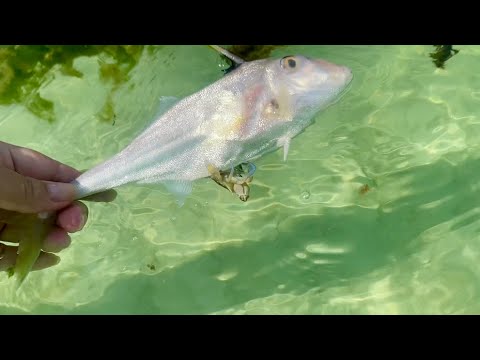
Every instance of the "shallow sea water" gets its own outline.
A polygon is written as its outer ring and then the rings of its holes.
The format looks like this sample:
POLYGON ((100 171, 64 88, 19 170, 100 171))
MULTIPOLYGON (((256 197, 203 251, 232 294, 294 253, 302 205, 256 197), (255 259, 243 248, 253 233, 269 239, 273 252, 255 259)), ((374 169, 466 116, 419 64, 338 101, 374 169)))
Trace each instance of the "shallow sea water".
MULTIPOLYGON (((283 162, 281 150, 259 159, 249 202, 243 203, 210 180, 200 180, 182 208, 178 208, 173 197, 160 185, 130 185, 118 189, 118 198, 112 203, 89 203, 90 217, 84 230, 72 236, 72 245, 61 253, 62 263, 52 268, 30 274, 17 297, 6 274, 0 273, 0 313, 271 314, 447 314, 480 313, 480 46, 454 46, 461 51, 446 62, 446 69, 437 69, 428 56, 433 46, 287 46, 274 49, 272 57, 295 53, 322 58, 351 67, 355 77, 350 91, 339 102, 315 118, 315 123, 293 140, 287 162, 283 162)), ((163 46, 144 50, 129 79, 112 92, 112 85, 99 78, 99 55, 75 57, 73 66, 83 77, 67 75, 54 66, 46 75, 38 94, 54 104, 55 120, 48 123, 19 104, 0 105, 0 140, 35 149, 79 169, 86 169, 102 161, 126 146, 151 120, 160 96, 185 97, 221 77, 219 56, 205 46, 163 46), (115 111, 115 123, 100 120, 98 114, 110 97, 115 111)))

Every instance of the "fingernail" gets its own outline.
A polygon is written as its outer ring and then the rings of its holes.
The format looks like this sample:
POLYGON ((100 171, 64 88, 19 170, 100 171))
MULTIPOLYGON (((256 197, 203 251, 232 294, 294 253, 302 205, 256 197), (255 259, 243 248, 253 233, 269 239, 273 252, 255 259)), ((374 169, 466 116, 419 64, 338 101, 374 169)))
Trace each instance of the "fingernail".
POLYGON ((68 201, 72 200, 72 191, 71 186, 70 184, 60 183, 48 183, 47 186, 48 193, 51 200, 57 202, 64 201, 68 201))
POLYGON ((82 230, 85 225, 86 221, 86 216, 83 214, 81 214, 78 221, 75 220, 77 219, 73 219, 73 224, 71 224, 73 228, 78 229, 77 231, 82 230))

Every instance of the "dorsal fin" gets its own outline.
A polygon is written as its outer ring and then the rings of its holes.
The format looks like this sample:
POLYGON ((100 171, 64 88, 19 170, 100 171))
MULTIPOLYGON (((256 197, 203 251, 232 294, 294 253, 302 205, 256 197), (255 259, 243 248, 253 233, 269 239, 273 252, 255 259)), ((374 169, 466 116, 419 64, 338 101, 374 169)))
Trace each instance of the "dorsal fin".
POLYGON ((239 65, 245 62, 244 60, 228 51, 225 49, 217 45, 208 45, 212 48, 218 52, 222 54, 234 62, 238 65, 239 65))

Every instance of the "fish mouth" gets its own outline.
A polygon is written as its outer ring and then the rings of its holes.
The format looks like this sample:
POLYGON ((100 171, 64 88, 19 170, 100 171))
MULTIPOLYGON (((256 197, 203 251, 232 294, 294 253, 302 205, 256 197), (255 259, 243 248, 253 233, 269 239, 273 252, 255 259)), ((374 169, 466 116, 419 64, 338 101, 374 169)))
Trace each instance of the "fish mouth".
POLYGON ((330 105, 336 104, 338 102, 349 92, 353 85, 354 76, 352 71, 349 68, 342 66, 343 73, 344 79, 343 78, 344 85, 340 87, 340 89, 337 94, 334 98, 330 103, 330 105))
POLYGON ((350 68, 349 68, 345 66, 338 66, 338 70, 335 74, 335 78, 342 82, 343 84, 344 85, 340 86, 340 90, 334 102, 338 101, 351 89, 353 82, 354 77, 353 73, 350 68))
POLYGON ((328 78, 331 85, 337 88, 338 90, 335 101, 337 100, 345 94, 351 87, 352 82, 354 77, 351 69, 347 66, 339 65, 320 59, 316 59, 315 61, 322 69, 326 70, 329 74, 328 78))
POLYGON ((338 65, 322 59, 317 59, 313 61, 321 68, 328 73, 329 73, 332 78, 339 82, 346 83, 344 84, 351 82, 353 75, 351 69, 347 67, 342 65, 338 65))
POLYGON ((348 73, 346 79, 346 83, 342 90, 340 91, 339 96, 339 97, 343 97, 351 88, 353 83, 354 77, 353 72, 348 68, 344 68, 348 70, 348 73))
POLYGON ((350 68, 349 68, 345 66, 338 66, 336 71, 334 72, 332 77, 337 81, 342 84, 341 89, 342 87, 341 93, 350 88, 353 78, 353 73, 350 68))

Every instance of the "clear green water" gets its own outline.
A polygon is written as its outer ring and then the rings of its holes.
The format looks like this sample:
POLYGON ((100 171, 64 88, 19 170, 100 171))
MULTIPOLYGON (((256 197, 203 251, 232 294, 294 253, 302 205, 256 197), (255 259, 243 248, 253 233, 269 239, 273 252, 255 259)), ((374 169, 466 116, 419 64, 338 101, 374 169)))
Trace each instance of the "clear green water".
MULTIPOLYGON (((281 152, 272 153, 259 161, 250 201, 243 203, 209 180, 199 181, 184 207, 178 208, 162 186, 127 186, 119 189, 116 201, 109 204, 89 204, 90 218, 85 230, 73 236, 73 245, 62 253, 62 262, 56 267, 30 275, 21 294, 16 298, 6 274, 0 274, 0 313, 82 313, 357 314, 480 313, 480 46, 456 46, 461 52, 446 62, 446 70, 436 69, 428 55, 432 46, 290 46, 277 49, 271 54, 281 56, 294 53, 320 57, 351 67, 356 77, 349 93, 337 104, 316 118, 316 122, 292 142, 288 161, 283 164, 281 152), (371 188, 367 193, 360 190, 366 183, 371 188)), ((0 140, 36 149, 80 169, 88 168, 121 150, 151 119, 159 96, 185 96, 221 77, 218 56, 206 47, 166 46, 143 52, 129 79, 111 95, 112 85, 100 79, 98 56, 76 57, 72 66, 84 76, 79 78, 53 68, 46 74, 38 93, 54 104, 55 121, 42 120, 20 104, 0 105, 0 140), (110 95, 116 118, 115 125, 98 117, 110 95)))

